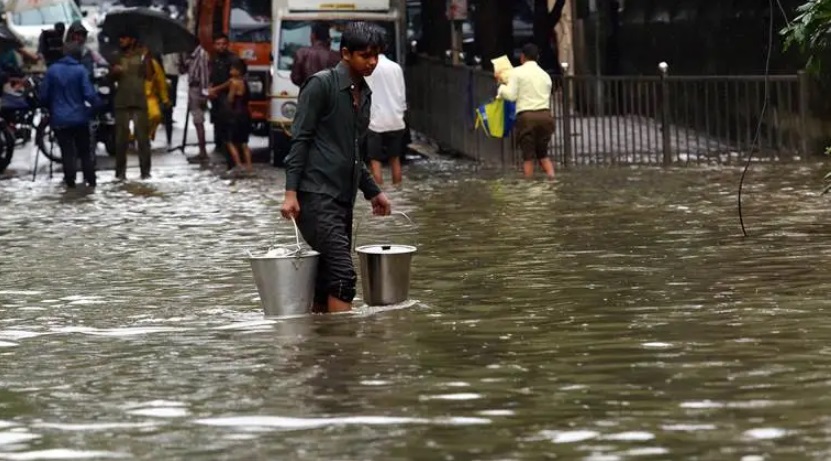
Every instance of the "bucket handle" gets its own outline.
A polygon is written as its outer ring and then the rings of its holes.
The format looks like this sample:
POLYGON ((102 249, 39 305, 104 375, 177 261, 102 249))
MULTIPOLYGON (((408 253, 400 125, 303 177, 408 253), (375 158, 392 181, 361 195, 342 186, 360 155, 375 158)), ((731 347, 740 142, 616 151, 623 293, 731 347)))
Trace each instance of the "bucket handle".
POLYGON ((300 232, 298 226, 294 217, 292 215, 291 220, 294 228, 296 240, 296 245, 299 251, 301 248, 301 243, 300 232))
MULTIPOLYGON (((355 227, 355 231, 353 232, 352 241, 352 253, 354 253, 356 249, 356 245, 358 233, 360 227, 363 220, 363 215, 357 222, 355 227)), ((414 224, 413 220, 405 213, 401 211, 392 211, 390 215, 399 215, 403 217, 407 220, 409 224, 414 224)))

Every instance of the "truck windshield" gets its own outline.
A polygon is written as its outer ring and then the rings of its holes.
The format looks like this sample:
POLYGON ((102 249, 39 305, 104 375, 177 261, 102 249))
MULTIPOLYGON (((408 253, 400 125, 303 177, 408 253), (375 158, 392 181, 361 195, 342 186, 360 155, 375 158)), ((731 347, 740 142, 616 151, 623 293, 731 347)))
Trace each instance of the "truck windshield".
MULTIPOLYGON (((300 48, 310 46, 312 21, 283 20, 281 23, 280 32, 278 70, 287 71, 291 70, 297 52, 300 48)), ((393 60, 397 60, 396 51, 396 36, 394 23, 390 21, 378 21, 377 24, 385 29, 387 33, 388 45, 387 57, 393 60)), ((341 32, 349 20, 336 20, 326 22, 330 24, 331 49, 339 52, 341 32)))
POLYGON ((266 43, 271 42, 271 2, 260 0, 232 0, 230 7, 229 30, 229 40, 232 42, 257 42, 266 43))
POLYGON ((52 3, 44 6, 28 8, 22 8, 12 13, 11 18, 13 23, 18 26, 35 26, 52 25, 58 22, 62 22, 68 25, 74 21, 81 19, 81 15, 72 0, 68 0, 63 2, 52 3))

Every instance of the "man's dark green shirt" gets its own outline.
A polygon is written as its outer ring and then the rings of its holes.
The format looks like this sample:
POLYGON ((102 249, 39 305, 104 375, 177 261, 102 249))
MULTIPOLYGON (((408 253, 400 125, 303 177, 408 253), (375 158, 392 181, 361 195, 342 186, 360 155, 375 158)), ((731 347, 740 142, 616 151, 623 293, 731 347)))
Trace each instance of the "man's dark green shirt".
POLYGON ((361 148, 368 129, 371 103, 370 90, 364 81, 360 82, 361 96, 357 109, 353 104, 352 90, 354 84, 345 63, 340 63, 333 69, 319 72, 308 79, 300 91, 297 113, 292 125, 292 141, 290 151, 285 161, 286 169, 286 190, 326 194, 345 204, 353 205, 359 188, 367 199, 371 199, 381 192, 366 168, 361 148))

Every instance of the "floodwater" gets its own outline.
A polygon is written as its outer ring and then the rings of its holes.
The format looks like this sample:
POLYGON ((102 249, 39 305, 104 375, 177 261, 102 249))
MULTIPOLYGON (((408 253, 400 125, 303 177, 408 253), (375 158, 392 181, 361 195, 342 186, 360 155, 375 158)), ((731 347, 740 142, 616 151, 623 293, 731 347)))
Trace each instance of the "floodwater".
MULTIPOLYGON (((477 460, 562 459, 700 459, 704 460, 827 459, 831 456, 831 294, 829 200, 819 195, 824 168, 815 164, 756 166, 749 177, 744 212, 751 238, 741 239, 735 209, 736 169, 582 169, 561 173, 556 183, 531 182, 449 161, 410 166, 405 189, 390 193, 396 207, 414 219, 366 218, 357 243, 388 241, 419 246, 413 265, 412 303, 397 309, 360 308, 352 314, 280 320, 263 318, 245 250, 293 240, 293 229, 277 218, 283 173, 264 167, 257 178, 233 182, 187 165, 157 170, 151 182, 103 183, 95 194, 65 194, 56 181, 17 179, 0 182, 0 460, 99 459, 190 460, 200 459, 477 460)), ((361 201, 358 216, 369 210, 361 201)))

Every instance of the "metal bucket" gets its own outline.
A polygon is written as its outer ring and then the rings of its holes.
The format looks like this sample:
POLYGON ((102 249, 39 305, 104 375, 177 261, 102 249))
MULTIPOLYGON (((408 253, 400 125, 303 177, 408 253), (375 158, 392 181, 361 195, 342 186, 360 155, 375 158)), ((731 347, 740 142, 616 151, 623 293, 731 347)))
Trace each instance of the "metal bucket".
POLYGON ((285 316, 306 314, 310 312, 314 301, 315 283, 319 257, 319 253, 302 247, 298 229, 295 222, 295 232, 298 244, 271 250, 260 256, 250 255, 249 260, 263 309, 266 316, 285 316))
POLYGON ((362 282, 363 296, 366 303, 371 306, 398 304, 407 300, 410 286, 410 272, 412 256, 417 251, 415 247, 406 245, 369 245, 356 248, 359 258, 362 282))
POLYGON ((249 259, 262 306, 266 316, 284 316, 306 314, 310 312, 314 301, 315 282, 317 271, 319 254, 313 251, 309 251, 299 255, 279 256, 275 257, 261 256, 254 256, 249 259))

